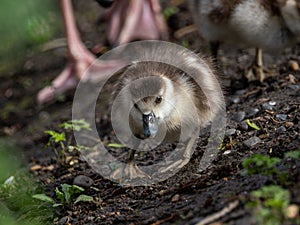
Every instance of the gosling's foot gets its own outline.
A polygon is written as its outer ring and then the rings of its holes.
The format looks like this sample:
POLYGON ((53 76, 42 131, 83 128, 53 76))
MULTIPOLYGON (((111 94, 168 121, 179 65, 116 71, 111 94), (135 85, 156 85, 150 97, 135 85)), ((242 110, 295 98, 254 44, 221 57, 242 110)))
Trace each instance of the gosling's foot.
POLYGON ((279 73, 278 68, 274 67, 268 68, 267 69, 261 66, 255 66, 255 65, 251 67, 246 74, 246 78, 247 78, 249 82, 252 81, 260 81, 262 84, 267 78, 274 77, 278 76, 279 73))
POLYGON ((246 71, 246 77, 250 83, 250 81, 254 81, 259 80, 261 82, 263 82, 265 80, 266 76, 265 71, 263 66, 261 66, 253 65, 248 71, 247 73, 246 71))
POLYGON ((120 180, 120 179, 124 180, 127 179, 131 179, 146 178, 151 179, 151 177, 140 169, 138 167, 135 162, 130 162, 126 164, 124 164, 121 166, 116 170, 115 170, 111 176, 112 179, 120 180))

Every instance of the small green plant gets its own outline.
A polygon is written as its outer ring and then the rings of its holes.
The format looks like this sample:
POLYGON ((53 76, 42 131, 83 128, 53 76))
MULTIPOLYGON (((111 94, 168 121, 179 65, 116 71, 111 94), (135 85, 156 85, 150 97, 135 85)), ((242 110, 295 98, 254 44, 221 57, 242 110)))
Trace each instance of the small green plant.
MULTIPOLYGON (((242 162, 242 165, 244 169, 243 173, 246 174, 252 175, 257 174, 261 174, 269 176, 273 178, 274 177, 278 178, 280 184, 284 185, 288 185, 289 184, 287 175, 289 174, 286 172, 281 172, 277 169, 276 164, 280 163, 282 159, 275 157, 271 157, 258 154, 255 154, 250 157, 246 159, 242 162)), ((290 158, 299 159, 300 157, 300 151, 292 151, 285 153, 284 159, 285 158, 290 158)))
POLYGON ((59 128, 63 129, 63 131, 62 132, 58 132, 53 130, 46 130, 45 133, 49 135, 49 139, 47 144, 46 145, 47 147, 51 146, 53 151, 54 151, 55 155, 58 160, 59 161, 65 164, 67 163, 66 160, 66 152, 71 152, 75 150, 76 151, 87 150, 91 149, 89 147, 81 146, 72 146, 71 143, 72 138, 66 138, 66 131, 73 131, 71 130, 77 131, 86 130, 90 131, 91 129, 89 124, 82 119, 80 120, 72 120, 59 124, 59 128), (61 150, 59 154, 59 152, 57 147, 59 146, 61 150))
POLYGON ((246 205, 254 214, 257 220, 257 224, 272 225, 278 225, 282 224, 285 219, 287 214, 286 210, 290 203, 290 193, 286 190, 279 186, 275 185, 265 186, 260 189, 251 192, 250 197, 250 201, 246 205))
POLYGON ((22 225, 27 224, 53 224, 54 211, 50 204, 40 202, 32 198, 33 195, 42 191, 42 187, 36 182, 36 178, 31 174, 27 170, 19 159, 19 153, 18 146, 13 139, 0 138, 0 224, 10 225, 14 224, 18 224, 22 225))
POLYGON ((242 162, 243 167, 245 168, 245 172, 248 174, 258 174, 273 175, 273 174, 278 172, 276 168, 275 169, 275 165, 281 161, 279 158, 271 157, 258 154, 255 154, 250 157, 246 159, 242 162))
POLYGON ((55 131, 51 130, 48 130, 44 132, 50 136, 47 144, 46 145, 47 147, 52 146, 52 148, 54 152, 57 159, 61 158, 57 148, 55 144, 59 144, 61 148, 61 155, 62 153, 61 161, 64 162, 65 162, 66 159, 65 154, 65 146, 64 142, 66 141, 65 132, 59 133, 55 131))
POLYGON ((300 151, 288 151, 290 152, 286 152, 284 156, 286 158, 290 158, 299 159, 300 157, 300 151))
POLYGON ((14 218, 20 224, 52 224, 53 217, 54 213, 50 205, 46 203, 46 202, 42 204, 31 197, 34 194, 41 191, 41 189, 37 183, 36 183, 31 175, 24 171, 20 171, 9 177, 0 185, 0 224, 18 224, 13 222, 14 218), (12 221, 9 223, 5 223, 7 219, 12 221))
POLYGON ((60 203, 58 204, 53 205, 56 206, 60 206, 69 205, 73 202, 75 204, 79 202, 85 201, 86 202, 91 202, 93 201, 93 197, 87 195, 81 194, 80 193, 84 192, 84 188, 77 186, 78 185, 61 184, 61 190, 58 188, 55 189, 56 196, 60 201, 60 203))
POLYGON ((287 178, 285 173, 280 173, 276 167, 276 164, 280 162, 281 161, 279 158, 266 156, 258 154, 254 154, 254 155, 246 159, 242 162, 242 164, 244 168, 244 173, 251 175, 258 174, 262 174, 268 176, 273 179, 273 175, 279 179, 280 184, 286 184, 287 182, 287 178))
POLYGON ((261 174, 269 176, 273 178, 273 176, 277 177, 278 178, 280 183, 282 184, 286 184, 287 182, 287 178, 286 173, 280 173, 276 167, 276 164, 280 162, 282 160, 280 159, 275 157, 271 157, 258 154, 254 154, 254 155, 246 159, 242 162, 242 164, 244 168, 244 173, 252 175, 255 174, 261 174))
POLYGON ((73 204, 75 204, 79 202, 94 202, 94 201, 93 197, 88 195, 82 194, 81 193, 85 191, 85 189, 76 185, 62 184, 61 185, 61 190, 57 187, 55 190, 56 197, 59 201, 59 203, 55 203, 55 201, 50 197, 44 194, 37 194, 32 196, 33 198, 38 199, 45 202, 52 203, 53 207, 57 207, 61 206, 64 207, 69 206, 73 204))

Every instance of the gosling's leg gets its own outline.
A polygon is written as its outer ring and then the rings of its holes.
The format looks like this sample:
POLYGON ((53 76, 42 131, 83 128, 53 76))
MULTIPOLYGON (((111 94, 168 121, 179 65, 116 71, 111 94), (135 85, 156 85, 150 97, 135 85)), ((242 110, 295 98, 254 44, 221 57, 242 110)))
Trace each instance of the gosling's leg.
POLYGON ((264 69, 262 57, 262 49, 260 48, 256 48, 255 60, 254 65, 250 66, 253 67, 247 72, 246 77, 249 81, 258 80, 261 82, 263 82, 266 77, 264 71, 264 69))

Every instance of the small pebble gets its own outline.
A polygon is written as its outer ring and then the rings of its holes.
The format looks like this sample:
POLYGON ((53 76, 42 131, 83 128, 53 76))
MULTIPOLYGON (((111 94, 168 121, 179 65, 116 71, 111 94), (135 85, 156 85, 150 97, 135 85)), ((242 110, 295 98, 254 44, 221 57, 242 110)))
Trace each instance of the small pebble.
POLYGON ((189 225, 195 225, 200 224, 201 220, 203 220, 203 218, 201 217, 194 217, 189 223, 189 225))
POLYGON ((241 100, 239 96, 235 96, 231 98, 231 102, 235 104, 240 103, 240 99, 241 100))
POLYGON ((228 129, 227 131, 226 129, 225 136, 232 136, 236 134, 236 129, 228 129))
POLYGON ((242 89, 244 90, 239 90, 234 93, 237 95, 242 95, 246 93, 246 90, 242 89))
POLYGON ((266 139, 270 137, 270 134, 262 134, 258 136, 260 137, 258 138, 262 139, 266 139))
POLYGON ((246 121, 242 121, 240 124, 240 128, 245 131, 247 131, 249 127, 249 126, 246 121))
POLYGON ((277 113, 276 118, 282 121, 285 121, 287 119, 287 115, 285 114, 278 114, 277 113))
POLYGON ((9 89, 6 90, 4 95, 5 95, 6 98, 8 98, 12 97, 13 93, 13 90, 9 88, 9 89))
POLYGON ((285 122, 285 125, 288 127, 293 127, 294 125, 294 123, 292 122, 285 122))
POLYGON ((292 219, 296 218, 299 214, 299 206, 295 204, 292 204, 288 206, 286 210, 287 212, 287 217, 291 219, 292 219))
POLYGON ((231 150, 227 150, 222 154, 226 155, 230 154, 232 151, 231 150))
POLYGON ((275 106, 277 103, 274 101, 270 101, 268 102, 270 106, 275 106))
POLYGON ((252 147, 256 145, 257 144, 261 143, 261 139, 255 136, 253 137, 252 137, 248 139, 243 142, 247 147, 252 147))
POLYGON ((298 62, 294 60, 290 60, 289 63, 289 68, 293 70, 294 71, 298 71, 299 70, 299 66, 298 62))
POLYGON ((288 77, 290 83, 295 84, 297 83, 297 80, 293 74, 289 74, 288 77))
POLYGON ((89 221, 94 221, 95 219, 95 217, 93 216, 88 216, 87 219, 89 221))
POLYGON ((292 90, 297 91, 300 89, 300 86, 299 85, 295 85, 294 84, 286 86, 292 90))
POLYGON ((242 111, 239 112, 233 115, 233 120, 237 122, 240 122, 244 120, 246 115, 246 113, 242 111))
POLYGON ((262 105, 263 109, 273 111, 274 107, 268 103, 265 103, 262 105))
POLYGON ((66 217, 62 217, 58 222, 58 224, 62 225, 67 224, 68 224, 70 219, 69 218, 68 216, 64 216, 66 217))
POLYGON ((276 129, 276 133, 280 134, 281 133, 285 132, 286 130, 287 129, 283 126, 280 126, 280 127, 276 129))
POLYGON ((90 178, 84 175, 80 175, 76 177, 75 177, 73 181, 73 184, 84 188, 88 188, 94 184, 94 181, 90 178))
POLYGON ((176 194, 172 197, 171 202, 178 202, 179 201, 180 195, 178 194, 176 194))
POLYGON ((255 109, 251 109, 248 113, 248 117, 253 117, 257 115, 260 110, 257 108, 253 108, 255 109))

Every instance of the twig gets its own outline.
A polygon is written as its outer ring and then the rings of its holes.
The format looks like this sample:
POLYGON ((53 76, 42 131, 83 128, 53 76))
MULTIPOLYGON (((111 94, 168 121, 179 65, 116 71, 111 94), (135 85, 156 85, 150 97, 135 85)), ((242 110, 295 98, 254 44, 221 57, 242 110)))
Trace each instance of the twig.
POLYGON ((180 29, 175 32, 174 31, 174 36, 176 39, 180 39, 186 35, 194 32, 197 31, 197 28, 195 24, 193 24, 188 26, 187 26, 180 29))
POLYGON ((205 225, 210 223, 225 216, 225 215, 229 213, 239 205, 239 200, 235 200, 237 201, 232 202, 226 207, 224 208, 220 211, 216 213, 210 215, 205 218, 201 221, 196 224, 197 225, 205 225))
POLYGON ((153 223, 150 225, 159 225, 165 222, 174 218, 174 215, 172 215, 166 218, 153 223))
POLYGON ((53 40, 46 43, 41 46, 40 47, 41 51, 43 52, 59 48, 66 47, 67 47, 66 39, 64 38, 60 38, 53 40))

